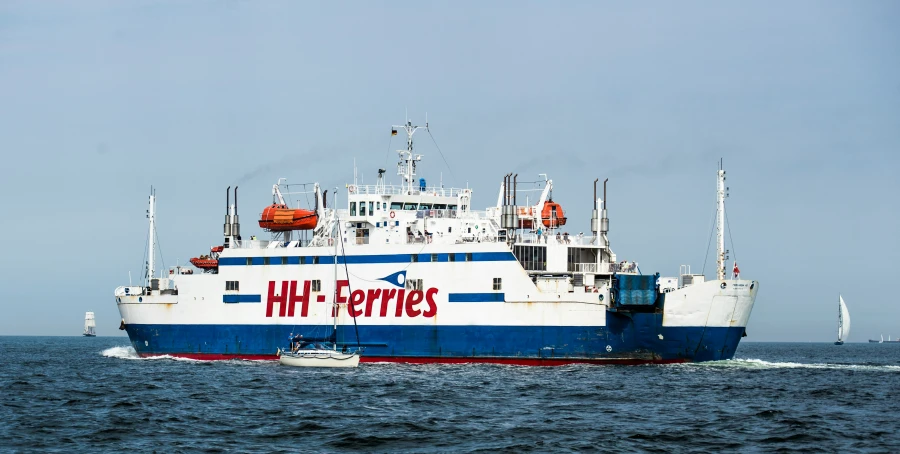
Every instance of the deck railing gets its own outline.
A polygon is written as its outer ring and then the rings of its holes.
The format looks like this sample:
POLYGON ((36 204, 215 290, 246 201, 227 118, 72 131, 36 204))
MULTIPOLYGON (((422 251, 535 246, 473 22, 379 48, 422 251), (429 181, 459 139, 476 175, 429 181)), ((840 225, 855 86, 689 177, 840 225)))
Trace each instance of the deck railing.
POLYGON ((426 187, 424 190, 419 187, 405 188, 399 185, 349 185, 354 187, 352 189, 352 194, 367 194, 380 195, 384 194, 395 195, 429 195, 443 197, 451 197, 456 198, 466 189, 460 188, 426 187))

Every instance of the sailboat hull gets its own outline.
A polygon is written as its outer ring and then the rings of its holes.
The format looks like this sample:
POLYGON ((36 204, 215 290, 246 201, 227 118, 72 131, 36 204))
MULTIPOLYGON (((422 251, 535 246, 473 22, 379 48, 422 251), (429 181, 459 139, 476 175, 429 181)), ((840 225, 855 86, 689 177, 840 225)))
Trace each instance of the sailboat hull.
POLYGON ((838 341, 834 342, 834 345, 842 345, 845 343, 842 341, 838 341))
POLYGON ((316 367, 339 368, 349 368, 358 367, 360 359, 360 355, 355 352, 346 354, 331 350, 311 350, 296 354, 286 353, 280 355, 279 360, 280 364, 288 366, 299 367, 316 367))
POLYGON ((96 334, 84 333, 83 336, 86 337, 96 337, 96 334))

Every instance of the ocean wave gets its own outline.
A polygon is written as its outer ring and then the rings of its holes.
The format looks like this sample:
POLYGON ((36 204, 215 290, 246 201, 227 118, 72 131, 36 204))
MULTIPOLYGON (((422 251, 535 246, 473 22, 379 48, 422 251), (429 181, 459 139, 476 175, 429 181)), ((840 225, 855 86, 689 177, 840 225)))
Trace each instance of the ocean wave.
POLYGON ((732 368, 755 369, 761 370, 770 369, 792 369, 794 368, 803 369, 848 370, 861 371, 900 372, 900 366, 890 365, 857 364, 825 363, 809 363, 787 362, 769 361, 758 359, 732 359, 729 360, 679 364, 674 366, 689 367, 720 368, 732 368))

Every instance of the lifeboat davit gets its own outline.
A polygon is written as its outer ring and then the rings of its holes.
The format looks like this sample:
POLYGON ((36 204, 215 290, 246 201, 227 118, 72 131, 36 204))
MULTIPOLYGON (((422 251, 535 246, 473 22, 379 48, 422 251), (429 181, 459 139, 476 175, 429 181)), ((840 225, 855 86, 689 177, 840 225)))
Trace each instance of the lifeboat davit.
POLYGON ((288 208, 286 205, 274 204, 265 208, 262 213, 259 222, 259 226, 264 229, 271 231, 311 230, 315 228, 318 222, 318 217, 316 212, 312 210, 294 209, 288 208))

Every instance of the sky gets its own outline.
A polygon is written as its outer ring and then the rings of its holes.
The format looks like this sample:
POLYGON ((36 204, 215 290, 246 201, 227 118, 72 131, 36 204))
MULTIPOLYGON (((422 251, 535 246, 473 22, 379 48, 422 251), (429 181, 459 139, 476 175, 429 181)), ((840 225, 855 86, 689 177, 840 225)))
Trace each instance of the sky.
POLYGON ((95 311, 99 335, 122 335, 112 289, 141 274, 147 229, 145 211, 150 186, 157 188, 159 241, 165 266, 183 263, 221 241, 225 187, 239 185, 243 235, 267 236, 254 223, 278 178, 339 188, 352 181, 354 159, 364 181, 373 183, 379 166, 393 171, 401 140, 390 138, 390 125, 428 120, 434 138, 417 136, 417 150, 425 156, 419 176, 451 186, 474 188, 474 208, 494 205, 503 175, 515 171, 524 182, 545 173, 554 181, 554 198, 567 211, 569 232, 589 231, 593 179, 607 179, 611 246, 621 259, 637 261, 643 272, 675 276, 683 263, 712 276, 714 244, 707 255, 715 201, 716 168, 721 157, 727 170, 729 247, 744 277, 761 282, 747 341, 830 341, 836 338, 838 293, 844 296, 854 321, 850 341, 900 334, 900 300, 896 299, 900 182, 900 3, 892 1, 742 2, 248 2, 242 1, 0 2, 0 147, 5 165, 0 172, 0 233, 5 259, 0 262, 0 335, 80 335, 85 311, 95 311))

